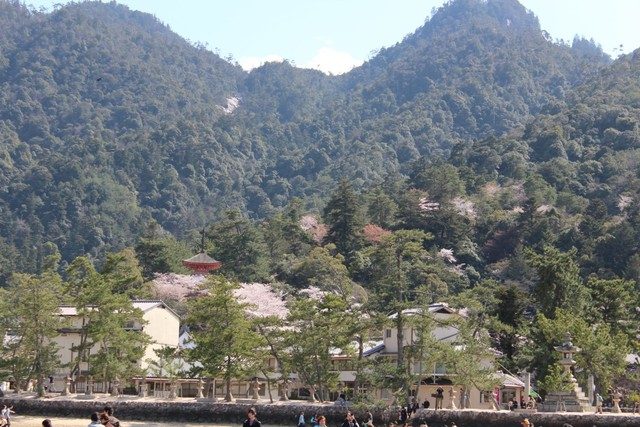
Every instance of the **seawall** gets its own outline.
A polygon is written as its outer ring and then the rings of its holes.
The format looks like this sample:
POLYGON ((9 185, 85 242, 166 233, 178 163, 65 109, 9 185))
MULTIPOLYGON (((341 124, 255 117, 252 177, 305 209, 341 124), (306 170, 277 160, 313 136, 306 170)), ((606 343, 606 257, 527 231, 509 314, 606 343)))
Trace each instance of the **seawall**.
POLYGON ((537 412, 528 414, 506 411, 483 411, 465 410, 461 411, 449 410, 440 411, 430 410, 418 410, 412 421, 414 427, 418 427, 422 424, 426 424, 430 427, 448 426, 450 422, 454 422, 457 427, 520 427, 523 419, 528 418, 535 427, 562 427, 566 423, 574 427, 640 427, 640 415, 632 414, 608 414, 574 413, 541 413, 537 412))
POLYGON ((246 417, 246 411, 252 407, 257 410, 259 419, 269 425, 277 425, 296 426, 299 414, 303 410, 308 420, 313 414, 321 414, 326 416, 332 426, 336 425, 344 419, 346 409, 335 405, 292 404, 246 403, 200 402, 193 400, 180 399, 173 401, 103 399, 95 400, 17 398, 7 396, 0 399, 0 405, 13 405, 17 414, 39 416, 84 418, 89 419, 91 413, 102 411, 105 405, 112 406, 117 417, 123 420, 180 422, 225 423, 242 424, 246 417))
MULTIPOLYGON (((0 405, 13 405, 18 414, 48 417, 61 417, 88 418, 92 412, 101 411, 106 404, 111 405, 115 411, 115 415, 123 420, 219 423, 229 423, 240 425, 245 418, 246 410, 251 407, 256 408, 260 420, 267 425, 296 426, 299 413, 304 412, 307 420, 314 414, 326 415, 330 427, 339 426, 344 418, 346 409, 335 405, 317 405, 300 402, 293 402, 272 404, 266 403, 243 403, 201 402, 189 400, 163 401, 110 399, 90 400, 63 399, 59 398, 47 399, 26 398, 6 396, 0 399, 0 405)), ((576 427, 640 427, 640 415, 628 414, 603 415, 571 413, 540 413, 524 414, 513 412, 480 411, 470 410, 459 411, 443 410, 438 411, 420 409, 412 420, 413 427, 426 424, 430 427, 445 427, 452 421, 459 427, 520 427, 520 421, 526 417, 537 427, 563 427, 564 422, 576 427)), ((375 425, 379 427, 385 426, 396 417, 395 412, 372 411, 375 425)), ((354 410, 357 417, 362 421, 364 411, 354 410)))

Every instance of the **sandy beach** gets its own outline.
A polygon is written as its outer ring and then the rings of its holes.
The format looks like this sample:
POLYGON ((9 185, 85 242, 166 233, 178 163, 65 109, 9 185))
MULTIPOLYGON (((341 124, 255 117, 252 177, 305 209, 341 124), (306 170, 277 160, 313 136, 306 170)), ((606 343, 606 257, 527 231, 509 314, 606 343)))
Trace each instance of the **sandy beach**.
MULTIPOLYGON (((191 423, 187 424, 180 422, 173 422, 161 423, 141 421, 124 421, 123 424, 126 427, 201 427, 205 425, 209 426, 226 427, 231 427, 231 424, 213 424, 209 423, 205 424, 199 424, 191 423)), ((69 418, 49 417, 54 427, 86 427, 90 422, 89 418, 85 419, 69 418)), ((12 418, 12 426, 21 427, 42 427, 42 420, 47 417, 44 417, 23 416, 17 415, 12 418)))

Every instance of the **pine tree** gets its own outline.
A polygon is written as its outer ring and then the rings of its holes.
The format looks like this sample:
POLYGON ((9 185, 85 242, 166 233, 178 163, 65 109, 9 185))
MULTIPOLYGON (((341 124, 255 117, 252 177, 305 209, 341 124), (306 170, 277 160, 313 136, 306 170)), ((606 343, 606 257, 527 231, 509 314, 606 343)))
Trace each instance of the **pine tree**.
POLYGON ((144 279, 152 279, 155 273, 166 273, 170 272, 179 273, 187 272, 181 263, 181 260, 191 257, 189 249, 170 234, 164 231, 157 222, 151 221, 147 226, 135 245, 135 253, 141 267, 144 279))
POLYGON ((394 226, 396 222, 396 216, 398 209, 398 205, 390 196, 385 193, 381 187, 377 187, 367 194, 367 212, 370 222, 384 228, 390 228, 394 226))
POLYGON ((338 250, 346 259, 348 264, 352 261, 356 251, 361 248, 363 244, 362 233, 364 222, 360 202, 351 185, 346 179, 342 179, 325 207, 323 214, 324 222, 328 225, 329 229, 324 243, 331 243, 335 244, 338 250))
POLYGON ((143 331, 144 321, 142 311, 134 307, 129 296, 117 291, 129 287, 123 279, 125 277, 135 280, 140 274, 116 274, 117 268, 108 268, 108 273, 102 274, 98 273, 86 257, 77 257, 67 269, 68 276, 67 291, 69 302, 75 307, 81 320, 80 337, 78 343, 72 347, 75 357, 70 366, 70 375, 72 379, 79 374, 82 364, 87 364, 89 372, 94 378, 108 382, 118 379, 129 378, 140 373, 139 362, 150 339, 143 331))
POLYGON ((404 331, 407 320, 403 310, 415 307, 417 300, 431 298, 432 290, 428 288, 427 278, 429 253, 423 248, 424 242, 431 236, 419 231, 411 231, 401 230, 395 232, 373 248, 369 256, 371 267, 370 275, 374 293, 372 303, 382 313, 394 313, 390 320, 397 331, 398 352, 394 377, 398 380, 393 389, 399 389, 401 394, 408 402, 411 379, 404 351, 404 331))
POLYGON ((586 307, 587 291, 580 278, 578 266, 574 260, 576 251, 562 252, 551 246, 545 246, 541 255, 529 249, 526 253, 530 265, 537 271, 538 281, 534 289, 534 296, 538 301, 541 312, 547 317, 553 318, 557 309, 571 309, 580 314, 586 307))
POLYGON ((257 226, 247 219, 236 209, 225 213, 224 219, 211 227, 208 234, 214 246, 213 256, 222 262, 220 273, 241 281, 252 282, 266 280, 269 276, 268 250, 261 231, 257 226))
POLYGON ((245 310, 248 305, 239 301, 234 294, 239 285, 220 276, 210 276, 202 287, 206 295, 190 301, 188 307, 188 324, 192 326, 192 339, 195 347, 189 351, 188 356, 192 361, 196 361, 202 366, 198 370, 200 375, 205 375, 215 378, 220 376, 224 378, 226 386, 226 401, 232 401, 231 386, 232 379, 242 379, 247 376, 252 375, 260 368, 263 361, 262 356, 263 339, 260 334, 254 331, 251 322, 247 317, 245 310))
POLYGON ((44 379, 59 367, 58 349, 52 339, 58 335, 58 330, 65 324, 58 313, 59 299, 62 294, 62 279, 56 271, 59 254, 56 252, 45 260, 45 269, 40 275, 33 275, 17 273, 11 277, 9 288, 1 294, 3 305, 0 315, 1 328, 9 337, 1 357, 1 368, 13 378, 16 384, 16 390, 20 390, 29 380, 37 380, 37 392, 39 396, 44 396, 44 379))
POLYGON ((326 397, 328 391, 335 390, 338 384, 338 374, 331 362, 331 351, 345 350, 351 339, 349 332, 350 316, 348 312, 348 306, 344 298, 334 294, 328 293, 320 300, 309 298, 304 298, 297 300, 292 303, 290 314, 287 320, 294 329, 288 335, 287 341, 289 350, 292 370, 298 374, 299 380, 309 388, 312 400, 316 401, 316 392, 320 398, 326 397))
POLYGON ((289 261, 297 257, 301 257, 307 254, 314 243, 310 235, 302 229, 300 222, 302 206, 300 199, 293 199, 284 211, 276 214, 263 224, 262 230, 266 244, 268 248, 271 271, 282 274, 288 269, 289 261))
POLYGON ((126 248, 116 253, 107 253, 106 260, 101 272, 112 284, 112 291, 116 293, 124 294, 133 299, 141 299, 149 296, 149 291, 145 286, 141 270, 134 251, 130 248, 126 248))

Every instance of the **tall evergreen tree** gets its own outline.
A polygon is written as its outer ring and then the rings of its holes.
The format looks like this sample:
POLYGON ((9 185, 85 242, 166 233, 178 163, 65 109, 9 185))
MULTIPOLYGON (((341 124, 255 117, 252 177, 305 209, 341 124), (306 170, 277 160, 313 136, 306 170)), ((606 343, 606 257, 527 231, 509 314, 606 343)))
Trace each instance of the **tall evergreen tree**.
POLYGON ((430 256, 423 246, 425 242, 430 236, 418 231, 412 231, 400 230, 387 237, 373 249, 370 255, 371 274, 371 282, 373 289, 372 302, 381 313, 394 313, 390 320, 397 332, 397 339, 398 347, 395 376, 398 382, 395 386, 408 402, 411 380, 411 376, 407 369, 404 351, 404 332, 407 320, 403 310, 414 308, 418 299, 427 300, 433 296, 427 279, 428 264, 430 256))
POLYGON ((362 233, 364 222, 360 201, 348 180, 343 178, 333 193, 323 211, 323 217, 324 221, 329 227, 328 232, 325 238, 325 242, 335 244, 338 250, 346 259, 348 264, 352 261, 356 251, 361 248, 363 244, 362 233))
POLYGON ((221 273, 242 281, 253 282, 266 280, 269 276, 268 249, 261 231, 259 227, 247 219, 238 210, 231 210, 226 212, 223 220, 212 225, 208 233, 213 246, 213 256, 222 262, 221 273))
POLYGON ((156 221, 151 221, 147 225, 144 231, 136 243, 135 248, 135 253, 142 269, 142 274, 145 279, 152 279, 155 273, 169 273, 167 272, 181 273, 186 272, 185 268, 181 265, 181 260, 191 257, 188 247, 178 241, 169 233, 161 229, 160 225, 156 221))
POLYGON ((106 279, 112 283, 112 291, 116 293, 124 294, 133 299, 142 299, 149 296, 149 291, 145 286, 143 278, 142 271, 136 258, 135 253, 131 248, 127 248, 115 253, 108 253, 106 256, 106 261, 102 269, 101 273, 106 279))
POLYGON ((12 276, 9 287, 1 296, 3 301, 0 316, 0 323, 6 335, 6 344, 0 357, 0 367, 16 382, 16 390, 21 390, 29 380, 37 380, 37 396, 44 396, 44 380, 60 366, 57 347, 52 339, 57 336, 64 322, 58 313, 62 288, 62 280, 57 271, 58 252, 45 258, 45 271, 38 275, 21 274, 17 273, 12 276))
POLYGON ((376 187, 366 195, 367 205, 367 212, 370 222, 384 228, 392 228, 396 223, 396 217, 398 209, 397 203, 380 187, 376 187))
POLYGON ((348 306, 344 298, 334 294, 326 293, 321 300, 307 298, 300 299, 293 302, 288 320, 294 329, 288 336, 287 340, 292 370, 297 373, 302 383, 310 389, 312 401, 316 401, 316 392, 322 400, 326 400, 329 391, 335 390, 338 384, 338 373, 332 364, 331 353, 337 350, 345 351, 352 338, 349 334, 350 315, 347 311, 348 306))
POLYGON ((206 295, 189 301, 187 323, 192 326, 192 337, 195 347, 189 351, 188 358, 202 366, 197 369, 199 374, 215 378, 220 376, 224 379, 226 388, 226 400, 231 402, 234 398, 231 392, 231 383, 233 379, 243 379, 248 376, 255 374, 263 362, 263 355, 262 348, 264 344, 263 337, 255 331, 245 311, 247 304, 238 301, 233 292, 240 286, 236 283, 217 275, 209 277, 202 287, 206 295))
POLYGON ((578 266, 575 261, 576 251, 562 252, 552 246, 545 246, 541 254, 530 250, 526 252, 529 263, 537 272, 538 280, 533 290, 534 296, 538 302, 540 310, 546 317, 553 318, 557 308, 570 309, 580 314, 585 310, 588 296, 587 291, 580 278, 578 266))
POLYGON ((119 292, 122 288, 130 288, 125 279, 136 281, 141 273, 131 275, 129 269, 125 269, 126 274, 117 274, 116 266, 107 268, 108 273, 100 274, 86 257, 77 257, 67 269, 68 281, 66 287, 67 301, 75 307, 81 322, 79 342, 72 347, 75 356, 69 367, 71 378, 76 378, 85 363, 90 373, 98 380, 109 382, 119 379, 129 378, 140 373, 138 362, 143 357, 145 345, 150 341, 144 330, 144 321, 142 311, 134 307, 128 294, 119 292))
POLYGON ((263 224, 262 230, 269 253, 269 259, 271 267, 271 271, 275 271, 280 274, 285 274, 289 267, 290 260, 306 255, 314 244, 312 237, 302 229, 300 222, 302 215, 302 203, 300 199, 293 199, 283 211, 276 214, 263 224))
POLYGON ((640 331, 640 316, 637 315, 636 308, 640 300, 635 294, 635 283, 631 281, 622 279, 600 279, 596 277, 590 277, 586 284, 591 298, 591 306, 597 318, 610 327, 613 332, 623 332, 629 336, 629 338, 637 342, 637 338, 640 331))

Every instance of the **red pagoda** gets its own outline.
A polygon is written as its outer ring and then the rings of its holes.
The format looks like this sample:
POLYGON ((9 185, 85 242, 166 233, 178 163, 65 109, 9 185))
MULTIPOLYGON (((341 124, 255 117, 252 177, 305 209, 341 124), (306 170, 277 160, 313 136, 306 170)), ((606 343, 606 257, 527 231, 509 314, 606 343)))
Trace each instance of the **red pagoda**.
POLYGON ((205 231, 204 229, 200 232, 202 237, 201 246, 201 252, 194 256, 188 259, 181 261, 183 265, 192 271, 192 274, 203 275, 216 270, 220 267, 222 263, 212 258, 206 254, 204 241, 205 237, 205 231))

